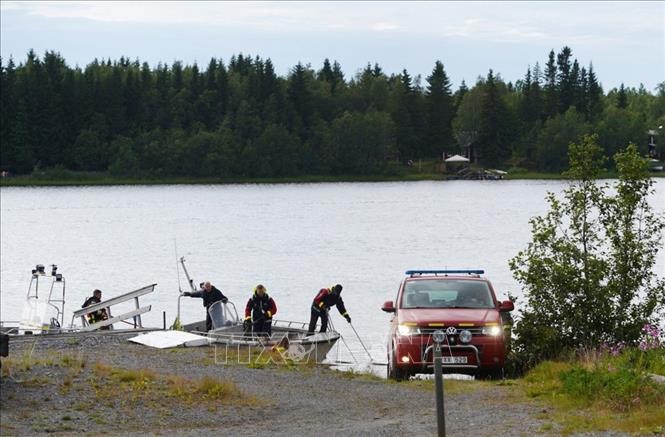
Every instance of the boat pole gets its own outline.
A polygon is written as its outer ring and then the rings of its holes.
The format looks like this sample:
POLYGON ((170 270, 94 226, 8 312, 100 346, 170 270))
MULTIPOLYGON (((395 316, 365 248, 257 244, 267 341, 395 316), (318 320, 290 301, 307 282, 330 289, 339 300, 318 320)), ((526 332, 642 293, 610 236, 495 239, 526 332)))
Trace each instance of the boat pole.
POLYGON ((370 358, 370 362, 374 362, 373 358, 366 347, 365 346, 359 335, 353 325, 352 325, 350 321, 349 324, 354 332, 360 343, 365 351, 369 357, 370 358))
MULTIPOLYGON (((176 239, 174 237, 174 247, 176 259, 176 264, 177 278, 179 290, 179 296, 177 302, 177 312, 176 319, 177 323, 180 323, 180 297, 181 299, 183 293, 182 290, 180 281, 179 264, 176 239)), ((174 322, 174 327, 176 324, 176 322, 174 322)))
POLYGON ((358 361, 349 347, 341 333, 338 332, 340 331, 336 331, 336 330, 332 322, 332 319, 329 314, 328 320, 328 324, 329 324, 331 329, 339 333, 340 337, 340 338, 351 355, 355 363, 358 364, 358 361))

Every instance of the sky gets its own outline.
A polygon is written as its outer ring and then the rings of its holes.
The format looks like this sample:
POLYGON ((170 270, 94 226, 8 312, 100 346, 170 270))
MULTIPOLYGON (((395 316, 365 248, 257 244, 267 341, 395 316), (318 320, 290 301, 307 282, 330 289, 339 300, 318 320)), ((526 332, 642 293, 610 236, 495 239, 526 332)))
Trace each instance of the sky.
POLYGON ((508 82, 524 79, 527 69, 539 63, 542 70, 552 49, 557 53, 567 45, 582 67, 592 65, 605 92, 624 84, 627 88, 643 86, 652 93, 665 78, 665 1, 511 2, 360 1, 330 2, 248 2, 180 1, 118 2, 89 1, 16 2, 1 0, 0 5, 0 52, 4 65, 11 56, 17 64, 25 61, 27 52, 32 48, 40 57, 47 51, 58 51, 71 67, 84 67, 96 58, 117 60, 122 56, 154 66, 161 62, 171 65, 176 59, 190 65, 196 62, 204 70, 212 57, 227 62, 232 55, 242 54, 271 59, 279 76, 286 76, 299 61, 318 71, 326 58, 338 61, 348 80, 369 64, 377 63, 386 74, 399 73, 405 68, 413 78, 421 74, 423 85, 437 60, 441 61, 455 91, 463 79, 469 85, 492 70, 508 82))

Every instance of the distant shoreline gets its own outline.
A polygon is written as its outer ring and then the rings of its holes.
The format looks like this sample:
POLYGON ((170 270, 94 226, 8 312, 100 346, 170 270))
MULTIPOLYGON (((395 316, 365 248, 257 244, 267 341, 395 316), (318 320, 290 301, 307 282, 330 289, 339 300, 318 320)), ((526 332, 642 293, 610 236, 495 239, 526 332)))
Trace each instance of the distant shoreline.
MULTIPOLYGON (((277 184, 312 183, 397 182, 428 181, 447 181, 445 175, 428 173, 390 176, 305 176, 282 178, 157 178, 118 178, 102 175, 94 177, 60 178, 36 177, 31 175, 10 177, 0 180, 0 187, 49 186, 101 186, 124 185, 220 185, 243 184, 277 184)), ((564 180, 568 178, 558 173, 519 173, 506 175, 503 180, 564 180)), ((602 175, 599 179, 611 179, 616 178, 616 173, 609 172, 602 175)), ((657 178, 665 177, 664 171, 650 174, 657 178)))

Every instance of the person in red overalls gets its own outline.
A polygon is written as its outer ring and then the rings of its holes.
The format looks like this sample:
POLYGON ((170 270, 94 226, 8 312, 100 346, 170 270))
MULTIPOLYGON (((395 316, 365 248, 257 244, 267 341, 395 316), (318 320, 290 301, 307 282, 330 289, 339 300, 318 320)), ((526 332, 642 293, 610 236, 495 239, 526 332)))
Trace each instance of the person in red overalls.
POLYGON ((341 297, 342 285, 338 284, 330 288, 325 288, 321 289, 314 299, 311 309, 311 316, 308 331, 308 335, 313 334, 315 330, 317 321, 320 316, 321 320, 321 325, 320 332, 326 332, 328 323, 328 312, 329 308, 335 305, 342 316, 350 323, 351 319, 345 308, 344 303, 341 297))
POLYGON ((273 299, 268 296, 266 288, 260 284, 255 287, 253 295, 248 301, 245 310, 244 331, 246 335, 251 333, 271 336, 271 330, 272 318, 277 311, 276 305, 273 299))

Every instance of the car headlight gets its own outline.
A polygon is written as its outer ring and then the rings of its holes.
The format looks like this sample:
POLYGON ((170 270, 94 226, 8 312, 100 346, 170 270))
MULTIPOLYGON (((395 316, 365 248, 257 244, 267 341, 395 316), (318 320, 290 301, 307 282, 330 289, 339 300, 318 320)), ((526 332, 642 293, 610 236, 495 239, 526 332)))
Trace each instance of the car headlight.
POLYGON ((466 343, 464 344, 470 343, 472 338, 472 334, 471 331, 467 330, 463 330, 459 332, 459 339, 461 343, 466 343))
POLYGON ((483 335, 493 336, 497 336, 501 335, 503 329, 499 326, 495 325, 493 326, 489 326, 483 327, 482 331, 483 335))
POLYGON ((402 336, 414 335, 419 333, 419 329, 416 326, 401 324, 399 325, 398 326, 398 334, 402 336))

